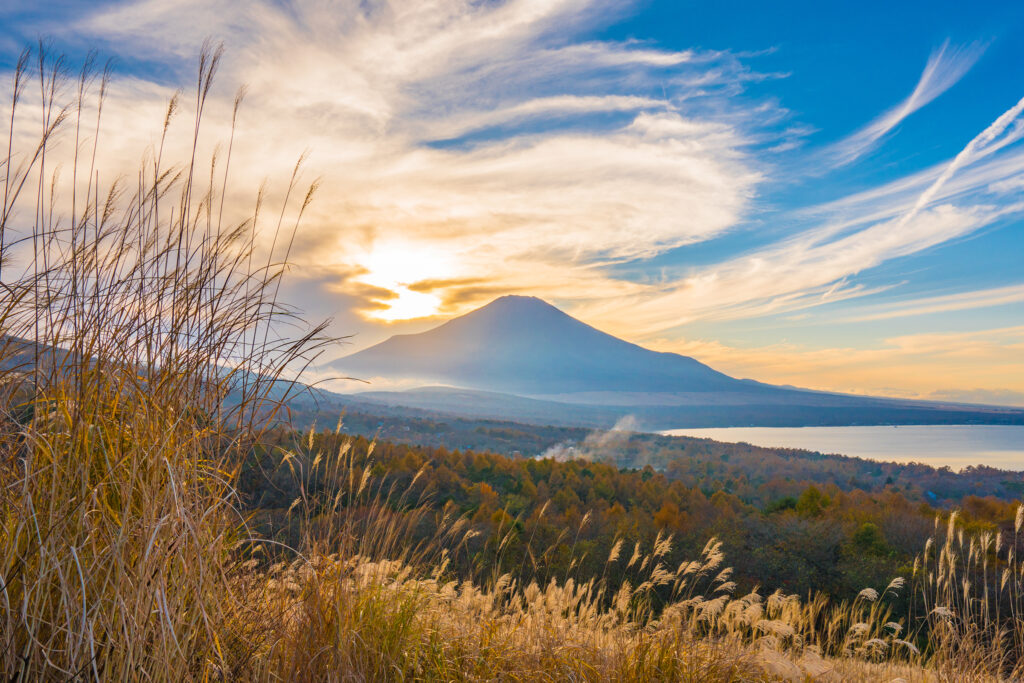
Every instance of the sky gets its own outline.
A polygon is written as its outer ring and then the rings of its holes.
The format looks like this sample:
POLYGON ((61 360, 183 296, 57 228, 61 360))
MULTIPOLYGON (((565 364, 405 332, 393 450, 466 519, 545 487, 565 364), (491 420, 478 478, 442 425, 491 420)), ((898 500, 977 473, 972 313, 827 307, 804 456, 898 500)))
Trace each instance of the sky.
POLYGON ((264 178, 277 199, 298 157, 308 152, 302 179, 320 179, 320 189, 299 233, 284 294, 311 319, 333 318, 332 332, 347 336, 336 357, 398 334, 422 331, 507 293, 539 296, 597 328, 651 348, 687 354, 733 376, 811 388, 881 395, 1024 405, 1024 2, 799 2, 655 0, 455 0, 210 2, 186 1, 12 3, 0 1, 0 71, 6 84, 19 50, 41 36, 75 62, 92 50, 116 60, 101 134, 107 136, 99 166, 106 178, 129 172, 158 136, 169 97, 194 83, 197 57, 206 38, 224 43, 225 55, 209 108, 205 146, 228 137, 233 98, 240 84, 248 89, 233 145, 231 209, 243 214, 264 178))

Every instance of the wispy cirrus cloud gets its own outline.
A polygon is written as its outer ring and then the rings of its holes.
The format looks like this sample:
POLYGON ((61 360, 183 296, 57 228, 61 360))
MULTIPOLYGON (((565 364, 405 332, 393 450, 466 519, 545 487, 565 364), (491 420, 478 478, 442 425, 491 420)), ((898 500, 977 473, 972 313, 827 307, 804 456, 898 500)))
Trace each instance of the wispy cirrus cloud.
POLYGON ((980 58, 987 46, 980 44, 953 46, 946 40, 929 58, 916 86, 909 96, 897 105, 852 134, 825 148, 823 156, 830 159, 833 165, 841 166, 849 164, 875 148, 883 138, 909 116, 931 102, 958 82, 980 58))
POLYGON ((855 275, 889 260, 914 253, 970 233, 998 219, 1004 213, 992 207, 959 208, 951 205, 941 205, 917 215, 905 224, 897 219, 879 223, 836 240, 820 242, 815 234, 804 234, 767 249, 700 269, 665 288, 652 288, 629 299, 595 303, 589 314, 594 320, 609 321, 629 314, 630 323, 636 335, 654 335, 685 322, 747 318, 796 311, 880 293, 893 285, 868 287, 852 280, 855 275))
MULTIPOLYGON (((1022 137, 1023 97, 968 142, 955 157, 933 171, 920 175, 915 183, 896 182, 913 193, 902 192, 885 209, 873 201, 853 202, 856 212, 829 223, 804 230, 769 247, 700 269, 680 280, 646 291, 630 299, 596 303, 589 313, 597 320, 621 317, 627 308, 635 333, 652 335, 670 328, 666 311, 677 311, 676 324, 698 319, 732 319, 801 310, 883 291, 889 286, 869 288, 850 281, 854 276, 887 261, 914 254, 967 235, 1008 216, 1022 214, 1024 207, 1008 186, 1009 200, 994 201, 991 173, 985 185, 986 196, 970 195, 958 202, 936 203, 947 185, 964 168, 981 161, 997 167, 1002 178, 1008 172, 1003 160, 992 155, 1022 137)), ((1015 172, 1018 157, 1012 157, 1010 167, 1015 172)), ((974 172, 984 176, 984 166, 974 172)), ((875 196, 888 197, 883 191, 875 196)))
POLYGON ((855 313, 842 319, 845 322, 862 322, 957 311, 979 309, 1016 303, 1024 303, 1024 284, 982 289, 943 295, 920 297, 866 307, 855 313))
MULTIPOLYGON (((160 63, 150 92, 118 98, 127 88, 115 88, 107 110, 108 123, 125 140, 145 137, 159 117, 138 117, 139 110, 160 109, 172 88, 162 84, 186 77, 206 35, 226 41, 221 83, 248 83, 249 93, 236 144, 234 177, 239 185, 257 185, 263 176, 282 177, 303 148, 312 149, 309 172, 322 176, 324 189, 308 220, 296 256, 306 268, 333 271, 340 289, 366 295, 364 308, 388 320, 459 311, 476 302, 465 282, 485 275, 496 288, 549 294, 556 287, 566 298, 637 289, 599 270, 599 266, 647 258, 727 232, 743 218, 765 171, 748 151, 755 129, 778 116, 769 102, 751 110, 732 100, 754 74, 729 52, 659 49, 643 43, 587 40, 587 30, 629 9, 627 3, 596 0, 461 2, 323 3, 299 0, 219 6, 194 1, 102 4, 69 27, 50 26, 69 40, 100 41, 129 59, 160 63), (431 292, 416 284, 423 281, 443 283, 431 292), (395 254, 411 255, 415 269, 393 265, 411 260, 395 254)), ((231 92, 209 107, 214 130, 225 131, 231 92)), ((147 68, 122 80, 145 83, 147 68)))

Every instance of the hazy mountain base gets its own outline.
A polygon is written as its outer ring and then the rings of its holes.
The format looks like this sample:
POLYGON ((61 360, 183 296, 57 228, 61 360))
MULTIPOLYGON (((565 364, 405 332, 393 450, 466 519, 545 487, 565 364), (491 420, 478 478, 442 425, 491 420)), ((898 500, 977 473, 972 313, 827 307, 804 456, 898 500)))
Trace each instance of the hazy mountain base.
POLYGON ((367 405, 388 406, 393 409, 411 409, 471 418, 509 420, 542 425, 581 426, 607 429, 627 415, 634 416, 640 429, 651 431, 685 428, 748 426, 772 427, 935 424, 1024 424, 1023 409, 846 397, 808 392, 791 392, 798 400, 782 402, 746 397, 742 401, 726 402, 726 397, 709 393, 703 402, 673 394, 669 398, 649 395, 641 402, 633 396, 634 403, 610 403, 614 397, 604 396, 598 404, 586 394, 576 403, 567 395, 560 395, 558 401, 507 394, 443 387, 426 387, 405 391, 372 391, 348 395, 324 393, 321 402, 324 406, 367 405))

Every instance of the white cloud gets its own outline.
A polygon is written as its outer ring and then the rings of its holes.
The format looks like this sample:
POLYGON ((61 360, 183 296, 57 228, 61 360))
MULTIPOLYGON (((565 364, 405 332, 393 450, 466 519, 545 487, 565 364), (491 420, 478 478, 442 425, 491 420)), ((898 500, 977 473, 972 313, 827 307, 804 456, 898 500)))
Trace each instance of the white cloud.
POLYGON ((826 150, 825 155, 832 158, 835 165, 847 165, 875 147, 881 139, 909 116, 929 103, 958 82, 982 55, 986 46, 976 44, 968 46, 950 46, 948 40, 930 56, 916 86, 909 96, 894 108, 886 112, 856 132, 832 145, 826 150))
MULTIPOLYGON (((731 98, 753 75, 729 53, 661 50, 643 43, 581 40, 587 29, 629 9, 629 4, 607 0, 511 0, 491 4, 458 0, 324 3, 312 0, 211 5, 203 2, 152 0, 101 7, 63 31, 68 40, 100 40, 128 60, 162 61, 184 82, 206 35, 225 40, 227 50, 205 140, 225 139, 233 86, 244 82, 250 88, 235 144, 232 177, 236 187, 255 188, 263 178, 284 179, 302 150, 312 150, 308 176, 322 176, 322 191, 306 222, 296 257, 306 270, 332 269, 353 287, 373 284, 403 294, 420 279, 450 283, 438 296, 447 311, 469 304, 472 290, 456 283, 486 278, 496 287, 524 291, 561 286, 564 297, 636 290, 635 285, 610 278, 594 265, 646 258, 724 233, 741 221, 764 174, 746 150, 760 121, 774 118, 770 107, 748 112, 731 98), (400 249, 421 259, 415 280, 410 273, 381 278, 359 271, 381 249, 400 249)), ((112 94, 106 120, 126 149, 153 137, 165 102, 171 89, 136 78, 119 81, 112 94)), ((104 172, 132 171, 134 158, 103 158, 104 172)), ((251 199, 237 198, 240 216, 251 199)))
POLYGON ((834 240, 823 241, 823 236, 812 231, 755 253, 699 269, 681 281, 645 291, 629 298, 597 303, 587 310, 588 320, 605 323, 618 318, 627 318, 636 337, 653 335, 683 323, 701 319, 737 319, 794 311, 878 293, 891 287, 887 284, 869 288, 850 279, 858 273, 889 260, 927 249, 972 232, 1004 215, 1005 210, 992 207, 957 207, 947 204, 919 212, 907 222, 896 219, 877 224, 834 240))
MULTIPOLYGON (((626 317, 627 309, 631 326, 637 336, 652 335, 695 319, 730 319, 793 311, 884 291, 888 285, 867 289, 849 279, 887 261, 916 253, 970 234, 1007 216, 1024 213, 1024 202, 936 204, 944 189, 960 170, 1017 140, 1022 134, 1021 116, 1024 108, 1024 97, 985 128, 935 174, 922 174, 912 186, 917 192, 914 196, 901 192, 902 207, 891 206, 884 212, 867 200, 852 205, 878 222, 863 219, 863 215, 813 228, 756 252, 700 269, 678 282, 651 289, 631 298, 595 304, 587 314, 596 321, 626 317)), ((989 162, 1003 167, 1001 159, 989 162)))

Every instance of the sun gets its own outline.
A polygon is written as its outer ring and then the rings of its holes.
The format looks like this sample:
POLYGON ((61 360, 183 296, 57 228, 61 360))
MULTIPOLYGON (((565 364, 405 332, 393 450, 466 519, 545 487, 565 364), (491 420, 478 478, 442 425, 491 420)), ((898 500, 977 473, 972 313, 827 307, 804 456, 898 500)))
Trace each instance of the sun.
POLYGON ((446 279, 451 277, 451 261, 448 256, 429 246, 397 243, 376 244, 361 263, 367 272, 358 279, 362 282, 391 291, 396 297, 379 300, 386 308, 371 311, 368 315, 379 320, 390 322, 426 317, 436 314, 440 309, 442 301, 439 296, 429 291, 419 291, 412 288, 415 284, 429 280, 446 279))

